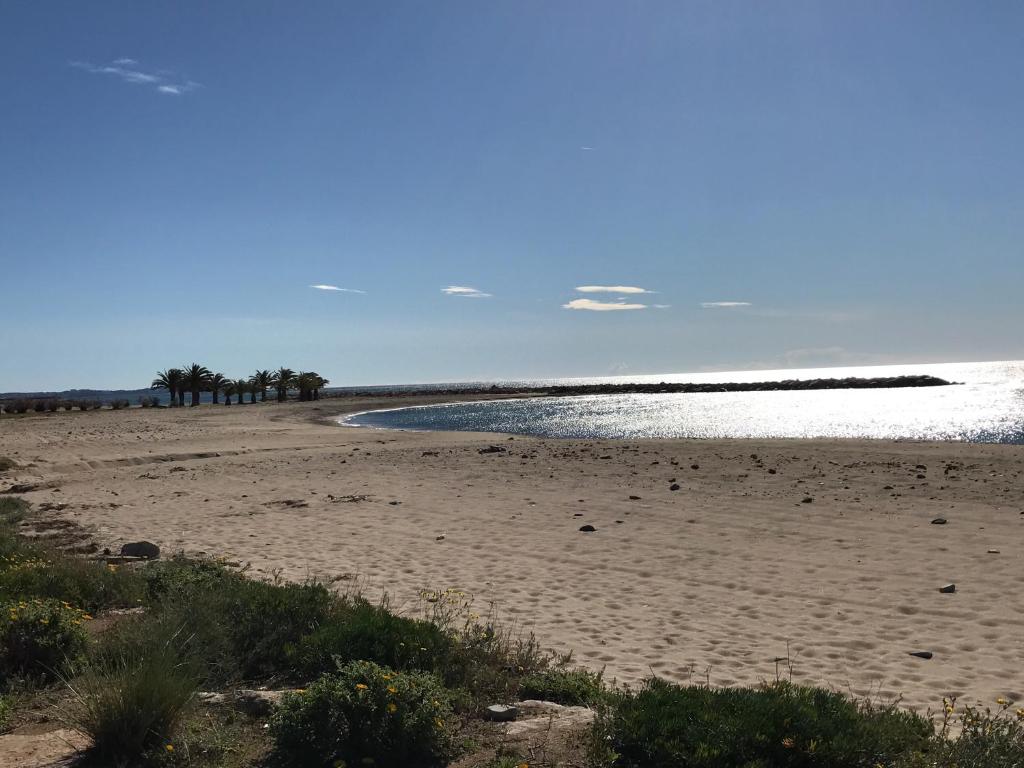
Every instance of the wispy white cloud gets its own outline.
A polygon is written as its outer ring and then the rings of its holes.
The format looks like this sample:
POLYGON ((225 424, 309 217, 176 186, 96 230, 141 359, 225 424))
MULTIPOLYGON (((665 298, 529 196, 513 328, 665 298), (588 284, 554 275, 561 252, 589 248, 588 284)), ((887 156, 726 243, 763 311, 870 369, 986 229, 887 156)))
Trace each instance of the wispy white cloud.
POLYGON ((751 302, 733 301, 717 301, 715 302, 702 302, 701 307, 706 309, 725 308, 735 308, 752 306, 751 302))
POLYGON ((196 89, 196 88, 200 87, 200 84, 189 80, 188 82, 179 84, 163 84, 158 86, 157 90, 162 93, 174 95, 180 95, 196 89))
POLYGON ((583 145, 578 148, 582 151, 595 151, 595 148, 591 146, 583 145))
POLYGON ((671 305, 665 304, 654 304, 653 303, 652 308, 659 309, 667 309, 671 308, 671 305))
POLYGON ((629 294, 647 294, 655 292, 643 288, 632 286, 611 286, 589 285, 575 287, 575 291, 585 293, 597 293, 602 292, 606 293, 629 294))
POLYGON ((574 299, 562 305, 563 308, 575 310, 606 311, 640 310, 647 309, 647 304, 627 303, 622 301, 610 302, 606 302, 589 299, 574 299))
POLYGON ((487 298, 492 297, 492 294, 481 291, 475 288, 466 286, 451 285, 440 289, 442 292, 448 295, 470 298, 487 298))
POLYGON ((181 95, 201 87, 200 83, 189 80, 177 83, 178 78, 173 73, 164 71, 156 72, 148 72, 138 68, 139 61, 129 58, 123 57, 117 59, 106 65, 95 65, 85 61, 70 61, 71 66, 93 74, 115 77, 126 83, 148 85, 154 86, 157 92, 170 95, 181 95))
POLYGON ((333 285, 325 284, 316 284, 308 286, 311 288, 324 291, 342 292, 360 294, 364 294, 367 292, 365 291, 357 289, 345 288, 333 285))

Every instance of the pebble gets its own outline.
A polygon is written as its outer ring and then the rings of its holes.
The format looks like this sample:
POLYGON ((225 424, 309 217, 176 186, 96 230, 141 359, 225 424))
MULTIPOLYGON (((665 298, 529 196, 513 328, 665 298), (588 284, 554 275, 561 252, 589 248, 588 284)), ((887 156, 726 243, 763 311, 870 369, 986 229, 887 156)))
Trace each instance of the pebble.
POLYGON ((677 491, 680 489, 680 485, 676 483, 674 483, 669 487, 670 491, 677 491))
POLYGON ((936 525, 943 525, 947 524, 947 520, 944 518, 938 517, 940 518, 935 518, 931 520, 931 524, 936 525))
POLYGON ((913 652, 909 652, 909 655, 919 658, 924 659, 933 659, 933 653, 929 651, 915 651, 913 652))
POLYGON ((955 593, 956 589, 956 584, 950 583, 939 588, 939 593, 950 594, 955 593))
POLYGON ((592 525, 586 524, 579 528, 579 532, 595 532, 596 528, 592 525))

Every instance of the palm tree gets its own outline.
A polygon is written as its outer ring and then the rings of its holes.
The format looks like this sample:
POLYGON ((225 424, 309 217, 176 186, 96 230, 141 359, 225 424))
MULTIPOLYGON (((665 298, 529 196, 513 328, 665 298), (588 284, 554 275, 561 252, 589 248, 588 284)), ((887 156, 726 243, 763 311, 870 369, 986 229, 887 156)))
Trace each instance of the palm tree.
POLYGON ((311 393, 313 388, 314 378, 315 374, 308 372, 299 371, 294 380, 294 386, 299 389, 299 401, 305 401, 312 399, 311 393))
POLYGON ((171 368, 164 371, 159 371, 156 377, 151 384, 151 389, 158 389, 163 388, 168 390, 170 397, 170 406, 174 407, 176 404, 175 400, 182 387, 182 370, 175 368, 171 368))
POLYGON ((226 390, 227 386, 230 382, 222 373, 215 373, 210 376, 208 383, 208 388, 212 394, 212 404, 219 404, 219 392, 224 391, 227 396, 226 390))
POLYGON ((277 398, 278 402, 283 402, 287 400, 287 393, 288 389, 294 386, 294 382, 295 372, 288 368, 282 367, 272 374, 271 384, 277 391, 277 398))
POLYGON ((237 396, 237 404, 244 404, 244 394, 251 389, 251 385, 247 379, 237 379, 233 384, 235 393, 237 396))
POLYGON ((183 386, 191 392, 191 401, 190 405, 193 407, 199 404, 200 396, 200 392, 206 389, 212 375, 209 369, 196 363, 194 363, 183 371, 183 386))
POLYGON ((319 400, 320 389, 326 386, 330 381, 317 374, 313 374, 314 378, 312 399, 319 400))
POLYGON ((267 390, 272 384, 274 377, 272 373, 268 370, 257 370, 253 376, 252 381, 256 390, 260 392, 260 401, 265 402, 267 398, 267 390))
POLYGON ((225 398, 225 405, 231 405, 231 397, 235 392, 235 386, 233 381, 227 380, 223 387, 225 398))

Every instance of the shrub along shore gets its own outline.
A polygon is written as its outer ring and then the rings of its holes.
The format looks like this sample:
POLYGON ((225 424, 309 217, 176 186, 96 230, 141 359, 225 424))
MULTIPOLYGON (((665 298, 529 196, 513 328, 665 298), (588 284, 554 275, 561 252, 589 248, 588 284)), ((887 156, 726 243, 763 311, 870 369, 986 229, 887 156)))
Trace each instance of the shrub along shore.
MULTIPOLYGON (((388 605, 333 591, 323 584, 256 580, 219 562, 177 559, 132 562, 89 560, 64 553, 22 534, 35 518, 30 506, 14 496, 0 496, 0 719, 12 726, 40 697, 54 702, 61 719, 91 738, 83 762, 103 766, 442 766, 477 748, 486 706, 534 698, 594 708, 597 718, 582 729, 570 764, 606 768, 776 768, 1019 768, 1024 765, 1024 710, 1000 701, 993 712, 980 712, 945 701, 939 724, 895 706, 859 702, 835 692, 778 680, 753 688, 715 689, 700 685, 681 686, 652 678, 636 690, 624 690, 541 649, 533 637, 503 627, 494 617, 474 614, 471 597, 456 591, 423 592, 422 610, 415 616, 397 614, 388 605), (258 687, 280 690, 268 715, 211 702, 225 692, 258 687)), ((498 767, 555 765, 543 756, 504 754, 473 765, 498 767)))

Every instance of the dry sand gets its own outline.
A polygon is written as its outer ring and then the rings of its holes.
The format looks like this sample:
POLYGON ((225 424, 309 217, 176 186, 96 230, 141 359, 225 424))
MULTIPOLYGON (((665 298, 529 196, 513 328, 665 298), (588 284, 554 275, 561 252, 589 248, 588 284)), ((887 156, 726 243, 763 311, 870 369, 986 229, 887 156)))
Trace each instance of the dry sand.
POLYGON ((402 404, 393 399, 56 414, 0 419, 0 452, 22 466, 0 478, 0 485, 33 484, 25 496, 52 516, 87 526, 101 547, 149 538, 165 550, 223 556, 293 580, 316 576, 388 592, 401 610, 418 611, 418 590, 456 587, 474 594, 479 608, 493 600, 504 619, 517 621, 552 649, 573 650, 577 661, 630 684, 653 672, 677 682, 692 679, 719 685, 747 684, 791 673, 794 679, 884 699, 902 695, 905 704, 923 711, 950 695, 990 705, 1000 696, 1020 702, 1024 689, 1024 446, 848 441, 574 441, 462 433, 406 433, 344 428, 324 420, 344 411, 402 404), (910 651, 932 651, 931 661, 912 657, 910 651), (955 581, 955 595, 937 591, 955 581), (507 450, 480 454, 490 444, 507 450))

